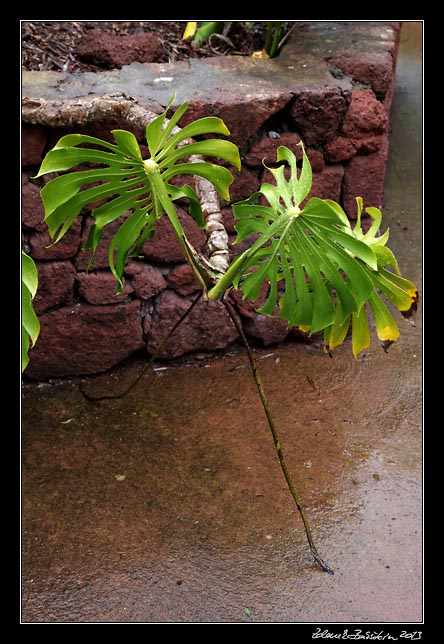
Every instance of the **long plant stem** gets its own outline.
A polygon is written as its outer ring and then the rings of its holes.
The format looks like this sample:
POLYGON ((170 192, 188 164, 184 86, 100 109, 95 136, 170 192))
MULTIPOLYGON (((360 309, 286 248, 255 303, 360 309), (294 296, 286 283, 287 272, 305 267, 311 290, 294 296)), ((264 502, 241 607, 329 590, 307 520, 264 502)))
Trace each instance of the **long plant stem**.
POLYGON ((90 401, 98 401, 110 399, 119 399, 124 397, 132 390, 151 367, 166 344, 181 324, 191 312, 202 296, 204 292, 200 291, 199 293, 185 312, 176 322, 172 328, 163 339, 155 351, 142 371, 132 383, 122 392, 118 394, 112 394, 96 397, 86 393, 81 387, 80 390, 85 398, 90 401))
POLYGON ((321 558, 314 544, 309 523, 304 510, 300 502, 298 494, 292 480, 284 458, 279 438, 273 418, 270 412, 268 404, 258 371, 256 361, 250 346, 243 330, 242 325, 231 303, 226 298, 222 300, 235 326, 247 354, 255 381, 273 438, 280 465, 284 475, 287 485, 302 519, 311 552, 315 560, 321 568, 321 569, 330 574, 334 574, 334 572, 321 558))

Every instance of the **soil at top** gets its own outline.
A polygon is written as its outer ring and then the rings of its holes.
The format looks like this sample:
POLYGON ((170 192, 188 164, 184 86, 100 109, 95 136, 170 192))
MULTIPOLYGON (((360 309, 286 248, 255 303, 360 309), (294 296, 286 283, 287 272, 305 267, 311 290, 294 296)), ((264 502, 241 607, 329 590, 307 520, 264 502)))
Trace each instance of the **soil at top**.
MULTIPOLYGON (((235 55, 250 56, 253 52, 261 50, 264 46, 267 27, 264 22, 254 22, 250 27, 248 22, 240 22, 224 23, 229 29, 227 34, 214 34, 211 39, 196 47, 191 44, 192 38, 182 40, 186 22, 140 21, 23 21, 21 37, 22 43, 22 66, 27 71, 58 71, 73 72, 100 71, 104 68, 113 67, 107 62, 98 63, 82 53, 81 45, 92 29, 99 29, 109 36, 127 36, 150 33, 159 39, 161 47, 155 62, 169 62, 221 55, 235 55)), ((292 23, 287 22, 283 24, 282 39, 289 30, 292 23)), ((154 62, 141 59, 140 62, 154 62)))

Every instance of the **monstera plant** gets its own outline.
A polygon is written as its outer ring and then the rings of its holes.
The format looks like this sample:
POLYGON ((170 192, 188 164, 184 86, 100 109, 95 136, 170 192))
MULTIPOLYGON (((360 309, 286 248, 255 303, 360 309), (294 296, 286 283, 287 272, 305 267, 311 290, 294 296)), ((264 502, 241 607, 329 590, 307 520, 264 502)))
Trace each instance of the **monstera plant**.
POLYGON ((97 204, 91 213, 95 220, 84 248, 94 252, 101 242, 103 229, 118 219, 121 223, 109 246, 109 265, 121 292, 126 258, 138 256, 142 245, 154 235, 156 223, 161 217, 168 217, 205 298, 223 303, 235 324, 248 355, 285 479, 302 518, 312 555, 323 570, 333 572, 319 555, 313 541, 309 524, 286 465, 276 427, 270 412, 254 358, 230 295, 233 290, 241 291, 243 297, 255 301, 265 283, 267 291, 260 313, 284 318, 290 327, 297 327, 309 334, 323 332, 325 349, 329 352, 342 343, 351 329, 351 346, 355 357, 370 344, 369 317, 374 320, 377 335, 384 350, 399 337, 398 327, 387 305, 391 303, 410 321, 418 298, 416 285, 401 276, 396 259, 387 246, 388 231, 378 236, 382 215, 377 208, 363 206, 362 199, 357 197, 357 222, 353 229, 341 206, 332 201, 311 197, 312 171, 302 141, 299 145, 300 168, 294 152, 283 146, 278 148, 276 162, 268 168, 275 182, 262 184, 260 191, 233 205, 237 242, 254 239, 232 262, 217 261, 217 251, 212 258, 201 256, 188 240, 176 213, 174 201, 188 200, 190 214, 201 228, 210 228, 197 191, 181 180, 187 174, 209 182, 227 202, 233 176, 225 166, 207 160, 211 156, 240 169, 239 150, 234 144, 222 138, 208 138, 209 134, 230 135, 220 118, 208 117, 197 120, 180 129, 176 125, 187 109, 187 104, 181 105, 168 121, 167 114, 174 96, 165 110, 145 127, 149 156, 144 159, 135 136, 126 130, 113 130, 114 143, 81 134, 70 134, 61 138, 43 161, 37 177, 56 172, 60 174, 41 189, 46 221, 54 244, 61 239, 87 204, 97 204), (363 232, 360 221, 364 210, 374 221, 367 232, 363 232), (70 170, 88 163, 87 169, 70 170))

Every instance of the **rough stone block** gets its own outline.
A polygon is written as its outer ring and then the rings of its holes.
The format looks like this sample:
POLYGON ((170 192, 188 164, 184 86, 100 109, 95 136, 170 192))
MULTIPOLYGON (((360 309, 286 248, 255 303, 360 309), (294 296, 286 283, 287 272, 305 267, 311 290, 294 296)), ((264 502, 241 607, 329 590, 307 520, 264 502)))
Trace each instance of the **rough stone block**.
POLYGON ((231 207, 226 207, 221 209, 221 212, 223 217, 223 221, 225 228, 228 233, 233 233, 235 232, 234 225, 234 219, 233 212, 231 207))
POLYGON ((356 138, 350 138, 340 135, 331 140, 324 148, 325 159, 331 163, 336 163, 348 160, 359 154, 370 154, 379 151, 383 146, 386 135, 381 134, 379 135, 373 135, 363 136, 356 138))
POLYGON ((253 166, 262 167, 263 160, 266 164, 274 163, 276 159, 277 150, 279 146, 285 146, 292 150, 295 154, 298 149, 298 144, 301 140, 301 136, 295 132, 284 132, 282 133, 275 133, 270 137, 270 133, 262 135, 259 139, 252 143, 248 151, 244 156, 243 161, 249 166, 253 166))
POLYGON ((119 221, 112 222, 105 227, 102 232, 102 239, 95 253, 93 262, 91 267, 88 266, 92 256, 92 250, 83 250, 91 228, 94 222, 94 218, 87 215, 83 229, 80 249, 75 260, 75 266, 77 271, 83 271, 89 268, 96 270, 104 268, 109 268, 109 261, 108 256, 109 246, 116 232, 126 217, 122 217, 119 221))
POLYGON ((37 267, 39 284, 37 292, 33 301, 34 307, 36 312, 39 316, 48 310, 66 304, 73 304, 75 300, 74 295, 74 291, 75 269, 70 261, 55 261, 53 262, 38 262, 37 267))
POLYGON ((22 166, 39 166, 41 163, 44 155, 44 151, 47 143, 47 135, 46 131, 43 127, 34 125, 22 124, 22 166))
POLYGON ((128 280, 136 296, 144 300, 147 300, 154 296, 167 287, 167 283, 160 269, 144 262, 140 260, 129 260, 125 268, 125 275, 129 276, 128 280))
POLYGON ((42 201, 40 195, 40 188, 28 181, 22 186, 22 224, 28 228, 38 231, 47 231, 47 226, 44 220, 45 213, 42 201))
MULTIPOLYGON (((181 324, 165 346, 160 355, 163 358, 176 358, 190 352, 197 351, 211 351, 224 348, 237 338, 237 332, 222 302, 209 302, 201 299, 188 316, 181 324)), ((146 345, 149 353, 154 353, 166 335, 191 304, 192 298, 184 298, 172 291, 164 290, 156 300, 152 316, 145 316, 143 328, 147 338, 146 345)))
POLYGON ((101 29, 91 29, 77 46, 77 53, 81 59, 106 68, 120 68, 135 61, 148 63, 157 61, 163 54, 163 43, 155 34, 147 32, 118 36, 101 29))
POLYGON ((357 57, 355 49, 347 49, 333 55, 330 59, 330 63, 355 80, 363 84, 369 85, 379 99, 383 100, 388 92, 393 81, 393 76, 394 60, 392 51, 389 50, 361 52, 357 57))
POLYGON ((234 301, 236 309, 243 318, 253 319, 257 316, 256 309, 260 308, 264 303, 268 290, 268 283, 264 281, 260 288, 258 298, 254 301, 243 299, 241 290, 233 290, 230 294, 231 299, 234 301))
MULTIPOLYGON (((285 132, 281 133, 274 133, 274 137, 267 133, 253 143, 243 160, 248 165, 262 167, 263 163, 268 164, 276 162, 278 147, 284 146, 291 150, 295 155, 299 162, 302 158, 302 148, 297 144, 302 140, 300 135, 295 132, 285 132)), ((322 152, 319 149, 307 148, 305 150, 310 162, 313 172, 319 172, 324 168, 325 164, 322 152)))
POLYGON ((289 111, 296 129, 301 135, 307 146, 318 146, 327 142, 339 129, 346 115, 349 98, 337 87, 321 87, 317 88, 308 88, 296 95, 289 111))
POLYGON ((306 148, 306 154, 310 162, 311 167, 313 173, 318 173, 323 171, 325 167, 325 161, 323 153, 316 149, 306 148))
POLYGON ((312 180, 312 187, 308 198, 317 197, 321 199, 330 199, 339 202, 341 195, 342 185, 344 174, 344 169, 342 165, 338 164, 331 165, 326 165, 323 171, 318 173, 313 173, 312 180))
MULTIPOLYGON (((229 168, 233 175, 234 179, 233 183, 229 186, 230 199, 230 203, 242 200, 248 197, 259 189, 260 182, 259 175, 259 171, 256 169, 251 169, 243 165, 241 173, 234 169, 229 168)), ((223 206, 229 203, 219 196, 220 205, 223 206)))
POLYGON ((166 281, 169 287, 182 296, 186 296, 196 292, 200 288, 192 271, 188 264, 180 264, 170 270, 166 277, 166 281))
POLYGON ((79 304, 62 308, 43 314, 40 318, 41 331, 38 341, 30 351, 30 361, 25 374, 32 379, 40 379, 97 373, 107 370, 143 348, 142 328, 138 302, 134 301, 126 304, 105 306, 95 306, 88 304, 79 304))
POLYGON ((29 242, 31 250, 31 256, 35 259, 47 260, 66 259, 75 257, 79 249, 81 238, 81 222, 77 219, 59 242, 51 246, 52 241, 47 230, 40 232, 32 233, 29 237, 29 242))
POLYGON ((307 53, 312 53, 316 60, 325 60, 329 65, 331 73, 339 80, 349 79, 370 87, 380 100, 385 100, 392 87, 399 40, 400 22, 364 21, 314 21, 298 23, 288 38, 288 47, 285 47, 280 57, 291 59, 296 62, 308 60, 307 53))
POLYGON ((388 140, 386 137, 380 151, 372 154, 355 156, 349 163, 345 170, 343 189, 343 207, 349 218, 356 219, 356 197, 361 196, 364 201, 364 207, 372 206, 373 207, 382 208, 383 200, 383 182, 385 174, 387 154, 388 152, 388 140))
POLYGON ((131 285, 124 281, 121 295, 117 295, 116 291, 117 287, 117 283, 115 278, 111 272, 93 272, 91 273, 77 273, 76 278, 79 285, 79 295, 85 299, 88 303, 96 305, 119 303, 123 303, 126 297, 134 291, 131 285))
POLYGON ((330 163, 336 163, 349 160, 355 156, 357 152, 357 146, 355 141, 341 135, 335 135, 329 142, 324 145, 324 156, 326 161, 330 163))
POLYGON ((368 136, 368 133, 377 134, 381 134, 386 131, 388 118, 386 111, 383 105, 376 97, 372 90, 354 90, 352 93, 352 98, 346 116, 342 125, 342 133, 349 138, 358 138, 364 136, 368 136))
POLYGON ((275 318, 262 314, 258 314, 253 318, 247 319, 244 326, 245 332, 249 335, 260 341, 265 347, 283 341, 287 336, 289 332, 287 320, 280 318, 275 318))
MULTIPOLYGON (((174 263, 183 261, 183 253, 176 234, 168 217, 165 215, 155 223, 155 231, 152 239, 146 241, 142 247, 141 254, 151 261, 163 263, 174 263)), ((187 237, 196 250, 202 251, 205 247, 206 237, 204 232, 196 223, 188 213, 178 206, 175 206, 178 217, 187 237)))
POLYGON ((217 101, 212 104, 198 100, 190 103, 190 107, 181 121, 182 126, 187 124, 196 119, 206 116, 217 116, 224 121, 230 132, 230 140, 241 148, 246 145, 250 137, 254 135, 267 120, 282 109, 291 99, 291 93, 275 92, 265 96, 257 96, 254 101, 245 98, 243 93, 236 90, 230 94, 226 94, 225 101, 217 101))

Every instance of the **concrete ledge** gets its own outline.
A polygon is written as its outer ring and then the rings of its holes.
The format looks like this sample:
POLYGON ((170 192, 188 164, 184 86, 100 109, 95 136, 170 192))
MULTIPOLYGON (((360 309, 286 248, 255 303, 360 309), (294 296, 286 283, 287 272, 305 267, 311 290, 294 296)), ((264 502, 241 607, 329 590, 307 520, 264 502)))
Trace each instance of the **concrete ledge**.
MULTIPOLYGON (((22 94, 30 100, 68 98, 117 92, 129 94, 141 104, 161 109, 176 92, 176 107, 186 101, 190 106, 180 125, 210 114, 223 118, 231 133, 231 140, 240 147, 244 171, 236 178, 231 191, 233 201, 241 199, 258 189, 264 178, 262 159, 274 161, 278 145, 292 146, 303 138, 313 167, 313 195, 339 201, 351 219, 355 217, 355 196, 361 196, 367 206, 383 207, 383 184, 388 146, 389 113, 393 94, 400 24, 384 22, 303 22, 297 24, 280 56, 270 60, 236 57, 220 57, 168 64, 133 63, 121 69, 96 73, 22 72, 22 94)), ((126 303, 116 304, 112 296, 104 259, 98 254, 94 279, 86 280, 84 273, 85 258, 81 251, 81 241, 89 224, 87 220, 51 251, 44 248, 48 241, 47 234, 36 216, 36 188, 29 180, 47 150, 64 132, 26 123, 23 128, 23 230, 25 246, 36 260, 41 274, 48 275, 48 263, 57 259, 73 286, 62 289, 47 288, 39 301, 44 329, 34 350, 26 374, 38 380, 53 376, 100 372, 113 365, 107 351, 103 362, 98 351, 93 355, 79 351, 84 343, 80 326, 76 326, 76 339, 68 349, 85 359, 70 360, 66 351, 61 360, 54 346, 57 329, 46 324, 46 317, 65 306, 107 308, 107 321, 114 314, 126 324, 120 308, 139 302, 140 333, 136 343, 128 340, 126 358, 142 343, 152 351, 150 315, 156 315, 156 324, 173 326, 175 320, 169 318, 172 306, 162 308, 166 289, 186 298, 192 298, 187 270, 173 244, 163 241, 160 232, 143 248, 148 275, 154 278, 152 289, 148 283, 142 291, 153 295, 145 299, 138 294, 134 269, 127 274, 126 303)), ((189 351, 216 350, 213 340, 219 331, 215 328, 204 338, 198 334, 193 342, 178 340, 165 356, 177 356, 189 351)), ((274 325, 255 323, 248 317, 252 335, 265 345, 287 336, 280 319, 274 325)), ((95 125, 93 134, 105 138, 111 129, 120 125, 111 119, 95 125)), ((199 229, 182 214, 188 233, 198 247, 204 240, 199 229)), ((233 235, 230 205, 226 205, 226 228, 233 235)), ((131 323, 126 332, 134 338, 134 327, 131 323)), ((107 346, 111 340, 102 334, 100 340, 107 346)), ((115 356, 115 365, 123 358, 120 354, 115 356)), ((225 334, 228 343, 232 341, 231 334, 225 334)))

